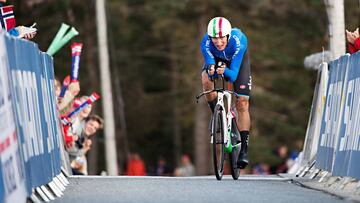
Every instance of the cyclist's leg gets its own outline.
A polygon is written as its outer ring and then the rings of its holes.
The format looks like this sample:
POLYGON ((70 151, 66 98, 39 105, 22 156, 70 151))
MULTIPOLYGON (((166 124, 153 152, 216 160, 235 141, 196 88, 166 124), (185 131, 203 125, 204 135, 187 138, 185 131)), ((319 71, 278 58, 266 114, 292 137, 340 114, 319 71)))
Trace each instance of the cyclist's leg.
MULTIPOLYGON (((203 89, 204 91, 208 91, 213 89, 213 83, 209 78, 208 73, 207 75, 206 69, 205 71, 203 67, 202 74, 202 83, 203 89)), ((212 112, 214 111, 215 106, 217 102, 216 97, 217 99, 217 93, 215 92, 211 92, 213 93, 207 94, 205 96, 207 101, 212 112)))
POLYGON ((235 103, 238 114, 238 125, 242 142, 241 149, 238 160, 238 167, 243 168, 248 164, 248 158, 247 154, 248 148, 248 144, 250 125, 249 102, 250 93, 251 87, 251 82, 250 67, 248 51, 246 51, 244 55, 240 70, 240 71, 236 80, 234 83, 234 90, 237 96, 236 103, 235 103))
POLYGON ((239 131, 249 131, 250 127, 249 103, 250 93, 252 83, 251 79, 250 70, 249 55, 247 50, 244 54, 243 60, 237 78, 233 84, 234 88, 234 92, 236 93, 237 98, 235 103, 239 119, 238 118, 238 123, 239 131))

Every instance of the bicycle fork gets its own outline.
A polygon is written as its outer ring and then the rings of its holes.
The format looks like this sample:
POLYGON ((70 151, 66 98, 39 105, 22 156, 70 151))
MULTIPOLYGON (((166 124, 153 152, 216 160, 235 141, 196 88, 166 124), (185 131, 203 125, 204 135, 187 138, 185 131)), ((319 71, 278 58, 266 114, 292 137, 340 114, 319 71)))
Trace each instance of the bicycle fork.
POLYGON ((231 94, 227 93, 219 93, 222 99, 225 95, 227 101, 225 104, 222 100, 222 105, 223 109, 222 113, 223 119, 224 135, 224 141, 225 149, 224 149, 226 153, 231 153, 233 149, 233 147, 231 141, 231 136, 232 122, 233 116, 230 109, 231 109, 231 94), (227 109, 228 111, 226 113, 224 106, 227 105, 227 109))
MULTIPOLYGON (((233 147, 231 140, 232 132, 231 133, 232 125, 232 121, 234 117, 230 109, 231 109, 231 94, 227 93, 218 92, 218 97, 217 105, 221 106, 222 112, 221 110, 222 118, 222 126, 224 134, 224 149, 226 153, 231 153, 233 149, 234 145, 233 147), (225 105, 223 98, 226 97, 227 101, 225 105), (228 111, 226 113, 225 106, 226 104, 227 106, 228 111)), ((212 132, 211 139, 210 143, 213 143, 213 137, 216 132, 212 132)), ((211 123, 211 129, 213 129, 213 125, 214 119, 211 123)))
MULTIPOLYGON (((224 125, 225 127, 226 125, 225 138, 224 136, 225 148, 225 152, 230 153, 232 152, 233 148, 231 141, 231 134, 232 122, 231 122, 233 118, 233 117, 230 111, 229 110, 226 116, 226 117, 227 118, 222 120, 228 124, 224 125)), ((225 112, 224 113, 225 115, 225 112)))

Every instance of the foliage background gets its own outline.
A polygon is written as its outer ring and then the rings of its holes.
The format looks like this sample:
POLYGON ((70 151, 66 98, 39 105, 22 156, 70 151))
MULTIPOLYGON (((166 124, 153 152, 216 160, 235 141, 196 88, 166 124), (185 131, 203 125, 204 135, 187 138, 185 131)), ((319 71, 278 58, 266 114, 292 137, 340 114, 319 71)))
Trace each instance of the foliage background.
MULTIPOLYGON (((164 157, 172 168, 176 167, 180 154, 187 153, 195 160, 200 158, 210 159, 209 155, 196 149, 203 145, 208 145, 208 137, 199 140, 196 133, 208 129, 195 129, 208 124, 208 119, 198 119, 200 113, 209 116, 209 111, 196 111, 197 108, 206 106, 204 100, 197 104, 194 96, 200 92, 200 69, 203 62, 199 49, 200 40, 204 33, 208 20, 215 16, 226 16, 233 25, 241 29, 248 37, 250 50, 253 85, 251 100, 251 113, 252 121, 250 157, 252 163, 265 162, 271 165, 278 161, 273 152, 279 145, 286 145, 292 150, 301 150, 301 145, 305 135, 316 75, 316 71, 303 69, 303 59, 308 55, 328 48, 327 17, 323 0, 288 1, 284 0, 191 0, 156 0, 107 0, 108 34, 113 86, 117 131, 118 162, 120 171, 123 171, 128 152, 139 152, 145 161, 150 175, 154 171, 158 157, 164 157), (125 115, 125 120, 121 120, 121 110, 125 115)), ((8 2, 14 5, 17 24, 30 25, 37 21, 38 33, 34 41, 39 44, 40 50, 46 51, 62 22, 74 26, 81 34, 72 40, 84 43, 80 72, 81 94, 89 94, 93 91, 100 91, 96 30, 95 7, 95 0, 21 0, 8 2)), ((89 156, 90 174, 96 174, 105 169, 104 158, 104 139, 101 132, 96 138, 89 156)), ((71 65, 70 42, 54 56, 56 76, 61 80, 70 73, 71 65)), ((346 29, 353 30, 360 25, 360 10, 357 0, 345 0, 346 29)), ((102 115, 100 102, 95 107, 94 112, 102 115)), ((197 167, 201 167, 196 160, 197 167)))

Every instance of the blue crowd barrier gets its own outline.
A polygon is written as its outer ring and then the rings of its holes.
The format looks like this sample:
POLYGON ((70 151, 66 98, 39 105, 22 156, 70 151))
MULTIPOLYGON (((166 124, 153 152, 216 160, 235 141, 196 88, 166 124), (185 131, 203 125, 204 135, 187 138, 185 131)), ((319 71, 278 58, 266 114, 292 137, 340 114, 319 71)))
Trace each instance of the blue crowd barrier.
MULTIPOLYGON (((21 172, 26 181, 26 187, 27 197, 31 196, 33 189, 52 182, 54 177, 61 173, 61 146, 63 149, 62 134, 58 113, 56 109, 56 100, 54 88, 54 70, 52 57, 45 53, 40 51, 37 44, 24 40, 17 39, 0 32, 0 37, 4 37, 7 52, 9 79, 12 102, 16 129, 16 134, 19 145, 19 158, 21 167, 23 172, 21 172)), ((0 203, 4 201, 7 202, 6 192, 2 175, 0 173, 0 203), (2 201, 1 197, 5 197, 2 201)), ((0 163, 0 172, 3 166, 0 163)))
POLYGON ((329 78, 327 87, 326 102, 324 110, 320 132, 319 143, 316 162, 316 166, 323 169, 330 171, 332 170, 333 160, 333 155, 335 151, 335 146, 336 138, 338 134, 339 119, 341 112, 342 92, 344 87, 346 74, 347 69, 343 66, 347 64, 348 56, 346 55, 340 58, 340 59, 333 61, 329 64, 330 69, 329 74, 329 78))
POLYGON ((336 176, 347 176, 360 179, 360 165, 358 164, 360 160, 360 99, 360 52, 352 55, 345 55, 334 61, 330 62, 329 78, 326 97, 326 103, 323 115, 320 133, 318 149, 316 159, 316 167, 330 172, 336 176))
POLYGON ((360 179, 360 167, 359 163, 360 159, 360 114, 360 68, 360 53, 350 56, 348 67, 348 75, 346 83, 347 83, 346 89, 344 91, 344 108, 342 114, 343 114, 340 121, 340 130, 339 137, 334 165, 333 170, 334 175, 343 175, 354 177, 360 179))

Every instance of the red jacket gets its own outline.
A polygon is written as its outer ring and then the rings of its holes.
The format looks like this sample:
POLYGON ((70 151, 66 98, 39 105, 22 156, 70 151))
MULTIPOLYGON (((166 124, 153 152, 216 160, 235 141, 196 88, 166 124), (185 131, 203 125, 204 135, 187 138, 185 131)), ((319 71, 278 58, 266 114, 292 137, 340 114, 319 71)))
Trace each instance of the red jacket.
POLYGON ((66 146, 71 147, 73 141, 73 137, 71 133, 69 132, 70 128, 70 126, 68 125, 63 125, 63 131, 64 135, 65 143, 66 146))
POLYGON ((145 176, 146 174, 145 165, 143 161, 141 160, 130 160, 128 163, 127 170, 126 174, 130 176, 145 176))
POLYGON ((358 37, 354 42, 354 44, 348 43, 348 47, 350 54, 352 54, 360 50, 360 37, 358 37))

